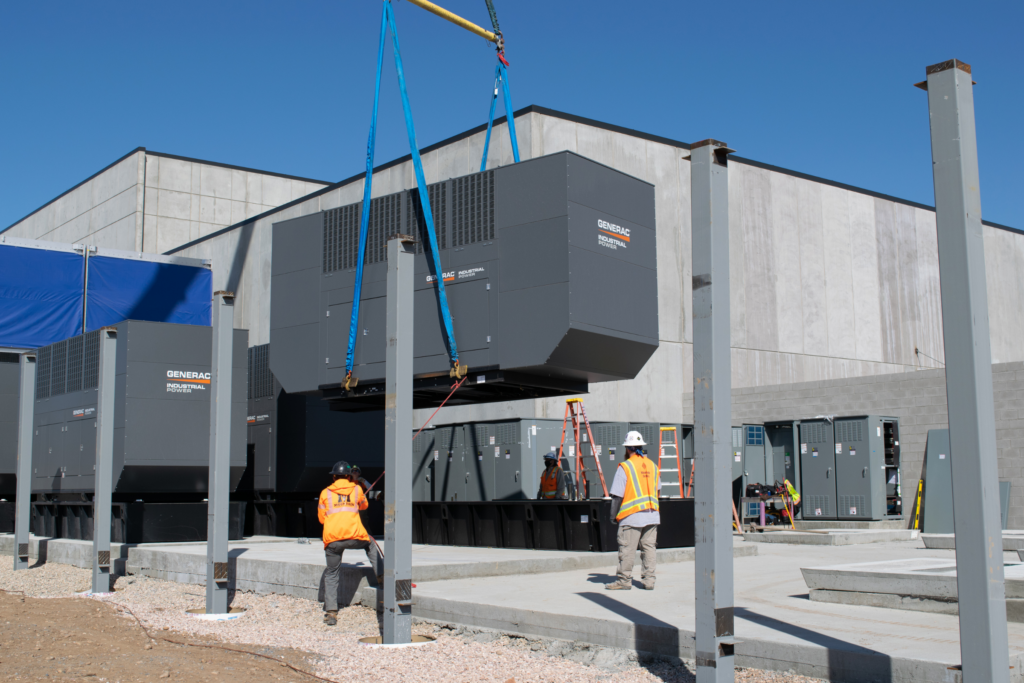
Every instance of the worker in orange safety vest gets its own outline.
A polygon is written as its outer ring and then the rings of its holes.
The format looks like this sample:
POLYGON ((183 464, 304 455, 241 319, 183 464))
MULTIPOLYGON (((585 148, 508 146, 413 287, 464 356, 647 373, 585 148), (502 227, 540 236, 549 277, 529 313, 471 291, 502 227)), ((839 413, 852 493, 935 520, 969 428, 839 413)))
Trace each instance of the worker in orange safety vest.
POLYGON ((537 496, 537 500, 567 500, 571 499, 572 484, 571 479, 567 472, 560 467, 558 455, 555 451, 544 454, 545 469, 541 476, 540 484, 537 496))
POLYGON ((382 585, 383 566, 378 546, 364 528, 359 513, 368 507, 367 499, 361 487, 356 483, 352 468, 346 461, 338 461, 332 469, 333 483, 321 492, 318 508, 318 516, 323 528, 323 538, 327 566, 324 577, 325 593, 325 624, 334 626, 337 622, 339 580, 343 551, 349 549, 363 549, 376 575, 378 586, 382 585))
POLYGON ((645 456, 643 449, 646 443, 638 431, 629 431, 625 440, 626 460, 619 464, 610 492, 612 499, 611 516, 619 525, 617 536, 619 562, 616 581, 605 586, 606 590, 629 590, 632 586, 632 577, 636 548, 640 546, 642 553, 642 587, 647 590, 653 590, 655 585, 657 530, 660 520, 658 495, 661 487, 659 467, 645 456))

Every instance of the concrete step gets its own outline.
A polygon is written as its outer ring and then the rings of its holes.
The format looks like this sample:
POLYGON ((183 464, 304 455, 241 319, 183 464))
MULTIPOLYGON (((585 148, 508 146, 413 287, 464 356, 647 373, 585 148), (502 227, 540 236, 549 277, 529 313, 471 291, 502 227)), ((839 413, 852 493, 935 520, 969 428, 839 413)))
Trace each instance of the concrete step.
POLYGON ((771 530, 760 533, 744 533, 744 540, 755 543, 778 543, 802 545, 850 545, 915 540, 919 534, 916 530, 900 529, 857 529, 783 530, 771 530))

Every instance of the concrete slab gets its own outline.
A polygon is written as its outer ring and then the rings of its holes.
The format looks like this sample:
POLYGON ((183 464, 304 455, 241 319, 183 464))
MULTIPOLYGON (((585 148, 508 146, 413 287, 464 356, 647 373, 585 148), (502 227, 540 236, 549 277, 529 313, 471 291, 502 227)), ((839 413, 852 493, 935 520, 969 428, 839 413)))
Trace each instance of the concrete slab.
MULTIPOLYGON (((616 553, 569 552, 414 545, 412 580, 416 582, 462 578, 519 575, 615 567, 616 553)), ((246 540, 229 543, 229 587, 241 590, 287 594, 314 600, 323 600, 322 577, 325 561, 322 545, 316 538, 308 543, 299 543, 294 539, 277 538, 265 543, 253 543, 246 540)), ((148 544, 133 547, 129 550, 127 572, 184 583, 205 584, 206 566, 206 544, 148 544)), ((350 551, 344 555, 339 591, 340 604, 352 604, 360 600, 359 590, 376 582, 363 551, 350 551)), ((659 549, 657 559, 662 563, 693 561, 693 548, 659 549)), ((756 554, 756 547, 745 547, 736 551, 743 555, 756 554)))
POLYGON ((851 520, 847 521, 841 520, 804 520, 796 519, 795 524, 798 530, 803 529, 821 530, 828 529, 907 529, 909 524, 908 520, 898 519, 893 520, 861 521, 851 520))
MULTIPOLYGON (((923 540, 926 548, 933 549, 955 549, 955 534, 920 534, 923 540)), ((1024 549, 1024 530, 1003 530, 1002 535, 1004 551, 1016 551, 1024 549)))
MULTIPOLYGON (((957 600, 956 563, 954 558, 919 557, 874 562, 802 568, 801 572, 808 588, 844 592, 885 594, 950 601, 957 600)), ((1024 599, 1024 563, 1012 562, 1005 565, 1004 572, 1007 599, 1024 599)))
MULTIPOLYGON (((91 569, 92 565, 92 542, 66 539, 54 539, 30 535, 29 544, 29 557, 41 563, 50 562, 58 564, 66 564, 91 569)), ((110 572, 116 576, 123 575, 128 555, 129 545, 120 543, 110 543, 112 566, 110 572)), ((0 556, 12 557, 14 552, 14 534, 0 534, 0 556)))
MULTIPOLYGON (((959 672, 949 668, 960 663, 958 618, 948 614, 906 612, 895 620, 891 610, 878 607, 810 602, 801 571, 802 566, 856 562, 864 557, 866 549, 859 546, 790 546, 759 544, 758 557, 738 557, 735 564, 736 665, 852 682, 959 682, 959 672)), ((693 659, 694 564, 677 563, 659 567, 657 588, 651 592, 640 590, 605 592, 602 587, 613 580, 612 571, 571 571, 543 575, 474 578, 417 583, 412 611, 417 617, 545 637, 560 638, 693 659)), ((882 561, 910 560, 922 553, 921 541, 872 544, 868 553, 882 561)), ((1024 656, 1024 624, 1009 623, 1012 680, 1020 683, 1024 656)), ((941 551, 938 560, 952 561, 953 553, 941 551)))
POLYGON ((915 539, 918 535, 917 530, 901 529, 843 529, 799 530, 767 530, 762 533, 752 533, 744 534, 744 541, 756 543, 777 543, 801 545, 850 545, 899 541, 907 541, 915 539))

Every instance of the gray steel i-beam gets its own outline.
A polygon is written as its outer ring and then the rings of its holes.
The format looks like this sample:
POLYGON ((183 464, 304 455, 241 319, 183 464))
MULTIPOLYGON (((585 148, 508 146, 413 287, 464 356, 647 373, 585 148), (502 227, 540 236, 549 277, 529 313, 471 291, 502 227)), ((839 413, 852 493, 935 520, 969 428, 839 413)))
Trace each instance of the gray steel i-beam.
POLYGON ((409 236, 395 235, 389 239, 387 246, 388 269, 387 274, 385 436, 385 470, 388 474, 385 489, 385 518, 384 605, 382 643, 387 644, 403 644, 412 642, 411 626, 412 464, 412 406, 415 239, 409 236))
POLYGON ((213 295, 212 318, 212 354, 210 390, 211 417, 210 422, 207 565, 206 582, 206 614, 227 614, 229 610, 228 599, 228 543, 230 476, 231 403, 233 333, 233 310, 234 296, 233 292, 217 291, 213 295))
POLYGON ((25 353, 20 356, 20 388, 17 468, 14 551, 13 556, 13 570, 28 569, 30 534, 31 510, 32 459, 34 428, 34 405, 36 366, 34 353, 25 353))
POLYGON ((96 466, 93 502, 93 532, 92 593, 110 593, 110 548, 113 469, 116 379, 117 332, 115 327, 106 327, 99 330, 99 363, 98 400, 96 424, 96 466))
POLYGON ((728 154, 733 151, 720 142, 708 139, 691 146, 691 190, 693 323, 694 439, 696 491, 695 502, 695 579, 696 683, 722 683, 734 680, 734 632, 732 522, 730 308, 729 279, 728 154))
POLYGON ((971 72, 970 66, 956 59, 926 67, 927 82, 920 84, 928 93, 938 247, 950 445, 953 479, 953 494, 962 671, 964 683, 1009 681, 1008 646, 990 340, 980 193, 971 72))

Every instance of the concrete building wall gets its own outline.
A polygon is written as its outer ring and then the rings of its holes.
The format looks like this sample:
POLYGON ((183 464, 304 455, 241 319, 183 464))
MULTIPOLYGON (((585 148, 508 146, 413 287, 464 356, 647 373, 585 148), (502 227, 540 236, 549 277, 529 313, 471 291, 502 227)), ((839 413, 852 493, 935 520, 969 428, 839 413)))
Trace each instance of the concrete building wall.
MULTIPOLYGON (((733 385, 737 388, 887 374, 938 367, 943 356, 934 211, 737 159, 730 166, 731 284, 733 385)), ((586 401, 590 419, 680 422, 684 413, 683 394, 692 387, 691 257, 689 152, 684 144, 658 140, 534 108, 515 119, 522 159, 570 150, 655 184, 659 280, 660 347, 635 380, 592 385, 586 401)), ((269 342, 271 235, 272 223, 360 201, 364 181, 360 176, 175 253, 213 260, 215 287, 236 291, 236 326, 249 329, 251 345, 269 342)), ((994 361, 1024 361, 1020 310, 1024 309, 1024 235, 985 226, 994 361)), ((426 149, 422 155, 427 183, 477 172, 485 134, 478 131, 426 149)), ((565 404, 561 398, 447 408, 435 419, 446 422, 525 417, 562 418, 565 404)), ((374 173, 373 197, 415 187, 411 161, 403 161, 374 173)), ((488 168, 513 162, 504 123, 495 127, 488 168)), ((430 412, 420 411, 416 419, 425 420, 430 412)))
POLYGON ((8 236, 66 243, 84 243, 97 246, 150 253, 163 253, 228 226, 277 207, 325 187, 325 183, 161 154, 139 148, 5 230, 8 236))
MULTIPOLYGON (((899 417, 900 421, 901 481, 905 515, 910 523, 918 484, 922 474, 928 429, 948 429, 948 419, 944 371, 940 369, 767 386, 737 388, 733 390, 732 416, 734 424, 810 418, 820 415, 850 416, 867 414, 899 417)), ((999 479, 1011 482, 1008 529, 1024 529, 1024 362, 993 364, 993 375, 999 479)), ((693 422, 693 393, 688 393, 684 398, 684 422, 693 422)))
POLYGON ((143 174, 145 152, 139 148, 8 228, 3 234, 13 237, 67 243, 86 243, 123 250, 136 250, 140 235, 143 174))

